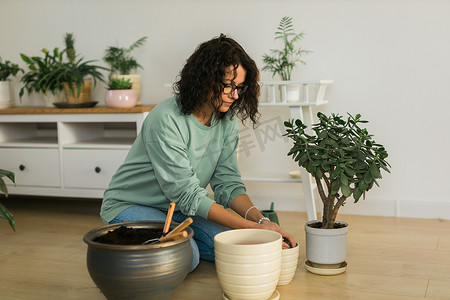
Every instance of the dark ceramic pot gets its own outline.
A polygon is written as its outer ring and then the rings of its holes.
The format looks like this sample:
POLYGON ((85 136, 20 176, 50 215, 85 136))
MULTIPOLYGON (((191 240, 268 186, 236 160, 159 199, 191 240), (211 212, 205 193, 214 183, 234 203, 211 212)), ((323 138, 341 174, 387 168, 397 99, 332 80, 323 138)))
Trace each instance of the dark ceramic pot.
MULTIPOLYGON (((113 245, 94 242, 97 238, 121 226, 125 226, 137 229, 152 229, 162 231, 165 222, 153 221, 137 221, 112 224, 95 229, 85 234, 84 239, 88 246, 87 253, 87 267, 92 279, 107 299, 133 300, 144 299, 161 300, 170 299, 175 289, 186 277, 192 263, 192 249, 189 241, 193 235, 193 231, 189 226, 186 230, 189 236, 178 240, 148 245, 113 245)), ((172 224, 172 229, 178 224, 172 224)))

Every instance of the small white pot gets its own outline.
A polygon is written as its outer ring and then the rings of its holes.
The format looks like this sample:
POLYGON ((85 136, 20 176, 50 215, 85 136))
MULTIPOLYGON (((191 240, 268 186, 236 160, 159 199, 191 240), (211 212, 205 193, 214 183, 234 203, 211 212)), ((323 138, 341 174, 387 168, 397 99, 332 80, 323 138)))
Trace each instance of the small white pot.
POLYGON ((280 89, 281 101, 282 103, 291 102, 299 102, 300 100, 301 85, 298 84, 294 84, 289 81, 285 81, 286 84, 284 84, 280 85, 280 89))
POLYGON ((289 102, 296 102, 300 101, 300 94, 301 86, 299 85, 288 85, 286 88, 286 101, 289 102))
POLYGON ((328 229, 314 228, 307 225, 318 222, 318 220, 308 221, 305 225, 306 237, 306 257, 311 263, 321 265, 337 265, 343 263, 346 259, 347 232, 349 228, 347 223, 338 221, 335 223, 340 223, 345 225, 345 227, 334 229, 328 229))
POLYGON ((10 91, 9 81, 0 81, 0 110, 1 108, 5 108, 12 107, 14 104, 14 102, 11 96, 10 91))
POLYGON ((286 249, 282 249, 281 270, 280 276, 279 280, 278 285, 285 285, 289 284, 292 280, 296 272, 298 266, 299 248, 300 248, 298 244, 295 247, 286 249))
POLYGON ((106 106, 111 107, 119 108, 123 108, 134 107, 136 104, 137 100, 135 91, 131 89, 127 90, 108 90, 106 91, 105 102, 106 106))

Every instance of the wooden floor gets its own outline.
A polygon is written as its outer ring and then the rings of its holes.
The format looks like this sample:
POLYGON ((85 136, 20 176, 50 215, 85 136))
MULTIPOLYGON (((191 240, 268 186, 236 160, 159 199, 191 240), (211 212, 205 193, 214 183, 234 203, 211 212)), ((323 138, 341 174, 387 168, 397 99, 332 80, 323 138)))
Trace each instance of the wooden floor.
MULTIPOLYGON (((301 245, 300 262, 292 284, 278 287, 282 300, 313 299, 389 299, 450 299, 450 220, 434 220, 355 216, 341 216, 341 220, 348 222, 350 226, 347 255, 348 269, 346 273, 336 276, 321 276, 308 273, 304 267, 305 254, 303 225, 306 220, 306 213, 279 212, 280 223, 286 230, 294 235, 301 245)), ((95 300, 104 298, 91 280, 87 271, 85 262, 86 246, 82 240, 83 234, 95 227, 102 225, 98 214, 100 203, 96 201, 31 198, 14 198, 2 201, 14 214, 16 222, 16 233, 11 230, 6 221, 0 219, 0 299, 46 299, 84 299, 95 300)), ((197 269, 189 275, 177 289, 173 298, 177 300, 222 300, 222 293, 215 273, 214 264, 202 261, 197 269)))

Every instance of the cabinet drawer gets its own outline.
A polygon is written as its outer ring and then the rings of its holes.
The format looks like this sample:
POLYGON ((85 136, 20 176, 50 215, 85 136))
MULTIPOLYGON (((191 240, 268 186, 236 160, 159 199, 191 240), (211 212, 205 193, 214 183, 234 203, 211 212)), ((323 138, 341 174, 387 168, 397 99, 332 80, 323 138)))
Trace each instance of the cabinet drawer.
POLYGON ((129 150, 94 149, 63 149, 63 170, 64 186, 68 188, 90 188, 105 189, 107 188, 112 177, 125 158, 129 150))
MULTIPOLYGON (((60 179, 59 158, 58 149, 32 148, 0 148, 1 168, 15 173, 15 178, 16 186, 35 186, 58 187, 60 186, 60 179)), ((9 180, 4 181, 9 183, 9 180)))

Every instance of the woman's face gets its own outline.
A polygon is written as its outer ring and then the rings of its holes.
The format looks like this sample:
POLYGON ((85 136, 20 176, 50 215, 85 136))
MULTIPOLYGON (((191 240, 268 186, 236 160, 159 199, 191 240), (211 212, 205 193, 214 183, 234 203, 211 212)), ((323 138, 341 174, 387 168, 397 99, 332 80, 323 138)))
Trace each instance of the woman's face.
POLYGON ((236 70, 236 79, 234 71, 235 70, 234 66, 230 66, 227 70, 224 78, 222 84, 224 88, 222 92, 221 97, 222 103, 219 103, 218 110, 224 113, 228 111, 230 107, 239 97, 239 91, 241 91, 244 85, 245 80, 246 76, 246 71, 240 64, 236 70))

